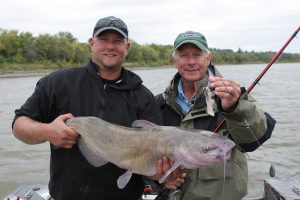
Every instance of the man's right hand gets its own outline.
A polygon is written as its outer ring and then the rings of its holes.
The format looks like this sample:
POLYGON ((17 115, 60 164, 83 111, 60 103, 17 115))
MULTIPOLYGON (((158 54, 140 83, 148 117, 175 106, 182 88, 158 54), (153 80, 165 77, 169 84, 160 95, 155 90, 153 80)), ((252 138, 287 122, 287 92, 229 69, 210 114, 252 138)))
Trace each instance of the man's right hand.
POLYGON ((40 144, 48 141, 58 148, 63 148, 70 149, 77 141, 79 134, 67 126, 65 123, 66 120, 75 117, 71 113, 62 115, 56 118, 53 122, 49 123, 44 123, 36 121, 26 116, 21 116, 16 119, 13 125, 13 130, 14 136, 23 142, 27 144, 40 144))
POLYGON ((58 116, 54 121, 49 124, 48 125, 48 131, 52 132, 52 134, 49 134, 48 137, 49 142, 55 146, 59 148, 71 149, 74 144, 76 144, 79 134, 75 131, 67 126, 65 123, 65 121, 74 117, 73 115, 69 113, 70 114, 66 114, 58 116))

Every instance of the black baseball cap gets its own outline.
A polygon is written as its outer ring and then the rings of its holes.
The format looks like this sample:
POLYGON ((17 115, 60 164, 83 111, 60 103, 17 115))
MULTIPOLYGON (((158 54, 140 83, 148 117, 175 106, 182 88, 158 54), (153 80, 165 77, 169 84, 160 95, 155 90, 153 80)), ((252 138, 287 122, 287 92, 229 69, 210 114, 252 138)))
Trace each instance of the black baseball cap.
POLYGON ((93 33, 93 37, 96 37, 101 33, 106 30, 114 30, 118 32, 123 36, 126 38, 128 38, 128 32, 127 25, 119 18, 113 17, 115 16, 107 16, 109 17, 102 18, 98 20, 94 28, 93 33))

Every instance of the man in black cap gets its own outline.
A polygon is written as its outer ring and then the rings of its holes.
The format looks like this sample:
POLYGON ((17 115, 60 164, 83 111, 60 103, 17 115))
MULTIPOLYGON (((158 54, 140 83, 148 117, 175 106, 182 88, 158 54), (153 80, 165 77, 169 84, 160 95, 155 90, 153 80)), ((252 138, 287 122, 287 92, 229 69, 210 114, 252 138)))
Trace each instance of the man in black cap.
MULTIPOLYGON (((34 92, 21 108, 15 111, 15 116, 12 126, 15 137, 28 144, 37 144, 49 141, 51 148, 50 175, 49 189, 52 197, 57 200, 103 199, 107 200, 120 199, 138 199, 142 194, 144 186, 142 176, 134 174, 124 189, 118 189, 117 184, 117 178, 126 171, 110 163, 100 167, 95 168, 84 159, 77 146, 78 133, 66 126, 65 121, 76 116, 94 116, 119 125, 130 127, 133 121, 139 119, 144 119, 157 124, 162 124, 162 116, 151 92, 143 85, 139 76, 122 67, 130 45, 128 38, 128 30, 126 25, 121 19, 111 16, 100 19, 95 25, 92 38, 89 40, 92 53, 92 58, 85 66, 60 70, 49 74, 38 81, 34 92)), ((153 179, 159 178, 170 166, 169 160, 165 158, 157 162, 157 175, 153 179)))

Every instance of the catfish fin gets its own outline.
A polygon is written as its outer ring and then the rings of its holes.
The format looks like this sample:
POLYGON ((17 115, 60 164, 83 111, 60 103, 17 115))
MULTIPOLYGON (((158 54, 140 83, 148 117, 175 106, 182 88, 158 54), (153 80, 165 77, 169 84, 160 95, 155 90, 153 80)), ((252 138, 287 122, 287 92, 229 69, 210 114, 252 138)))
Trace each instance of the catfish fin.
POLYGON ((157 126, 157 125, 149 121, 145 120, 136 120, 132 123, 132 127, 135 128, 149 128, 157 126))
POLYGON ((133 171, 128 170, 118 178, 117 183, 119 189, 123 189, 128 183, 130 180, 133 173, 131 172, 133 171))
POLYGON ((80 150, 80 151, 84 157, 89 163, 95 167, 99 167, 106 164, 108 162, 100 157, 90 148, 89 147, 84 141, 81 137, 78 140, 78 146, 80 150))
POLYGON ((175 162, 171 168, 166 172, 165 173, 159 180, 159 182, 160 184, 164 182, 167 177, 178 167, 180 166, 180 162, 176 161, 175 162))

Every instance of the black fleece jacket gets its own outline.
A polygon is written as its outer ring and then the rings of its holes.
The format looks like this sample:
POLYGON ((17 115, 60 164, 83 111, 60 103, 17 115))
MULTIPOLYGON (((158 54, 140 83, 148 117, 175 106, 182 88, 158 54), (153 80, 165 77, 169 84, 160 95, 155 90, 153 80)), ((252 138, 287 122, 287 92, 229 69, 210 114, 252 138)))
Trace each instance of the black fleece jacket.
MULTIPOLYGON (((123 68, 121 78, 115 83, 105 82, 99 77, 97 67, 92 61, 89 61, 86 66, 66 69, 56 71, 40 79, 37 84, 34 92, 21 108, 15 111, 15 120, 21 116, 27 116, 39 122, 50 123, 57 117, 62 114, 71 113, 75 116, 93 116, 101 118, 109 122, 124 126, 131 127, 132 122, 137 119, 144 119, 157 124, 162 124, 162 115, 152 93, 147 88, 142 85, 142 81, 139 76, 130 71, 123 68)), ((141 196, 144 185, 141 176, 134 174, 127 186, 121 190, 117 187, 116 179, 126 171, 110 163, 100 167, 96 168, 92 166, 84 159, 76 144, 69 150, 60 148, 56 150, 51 144, 50 178, 49 187, 51 196, 56 200, 64 200, 103 199, 107 200, 122 199, 137 199, 141 196)))

